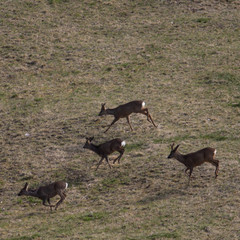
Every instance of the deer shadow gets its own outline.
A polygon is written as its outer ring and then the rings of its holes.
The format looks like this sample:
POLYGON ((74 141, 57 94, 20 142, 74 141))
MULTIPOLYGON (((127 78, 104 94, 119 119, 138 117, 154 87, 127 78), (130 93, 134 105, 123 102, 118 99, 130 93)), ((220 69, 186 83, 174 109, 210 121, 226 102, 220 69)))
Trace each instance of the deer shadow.
POLYGON ((160 191, 154 195, 152 196, 148 196, 138 201, 138 203, 145 204, 156 201, 161 200, 169 199, 174 196, 187 195, 186 191, 179 189, 167 189, 163 191, 160 191))

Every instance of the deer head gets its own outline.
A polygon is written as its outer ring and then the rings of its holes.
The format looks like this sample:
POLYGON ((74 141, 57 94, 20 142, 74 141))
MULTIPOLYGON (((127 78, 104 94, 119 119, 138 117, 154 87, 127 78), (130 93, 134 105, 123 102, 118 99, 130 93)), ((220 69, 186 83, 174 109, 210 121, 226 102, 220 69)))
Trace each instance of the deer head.
POLYGON ((175 143, 171 144, 171 151, 168 157, 169 158, 173 158, 177 150, 180 145, 181 144, 177 145, 174 149, 174 144, 175 143))
POLYGON ((100 112, 98 116, 106 115, 106 106, 105 108, 106 103, 102 103, 104 104, 101 104, 101 108, 100 112))
POLYGON ((86 137, 86 142, 83 147, 84 148, 89 148, 91 145, 92 139, 93 141, 94 137, 89 137, 91 138, 86 137))
POLYGON ((25 195, 28 191, 28 184, 27 182, 18 194, 18 196, 20 196, 25 195))

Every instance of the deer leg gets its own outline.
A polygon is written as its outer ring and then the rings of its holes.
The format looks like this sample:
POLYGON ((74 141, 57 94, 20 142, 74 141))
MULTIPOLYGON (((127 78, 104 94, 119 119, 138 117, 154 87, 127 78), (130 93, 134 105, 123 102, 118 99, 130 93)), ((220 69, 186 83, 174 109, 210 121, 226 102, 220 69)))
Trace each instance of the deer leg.
POLYGON ((116 161, 120 159, 119 158, 121 154, 117 157, 117 158, 113 160, 113 163, 114 165, 116 161))
POLYGON ((118 163, 120 163, 120 160, 124 152, 124 149, 123 151, 119 151, 120 155, 115 159, 114 158, 113 165, 118 159, 118 163))
POLYGON ((107 129, 104 133, 106 133, 113 124, 119 120, 119 118, 114 118, 114 119, 107 129))
POLYGON ((126 117, 126 118, 131 130, 133 131, 130 121, 129 116, 126 117))
MULTIPOLYGON (((47 199, 47 200, 49 204, 49 206, 51 206, 50 198, 47 199)), ((50 207, 51 211, 52 211, 52 207, 50 207)))
POLYGON ((157 127, 154 122, 147 108, 146 108, 142 110, 141 113, 147 116, 147 120, 151 123, 157 128, 157 127))
POLYGON ((55 210, 57 210, 58 206, 63 202, 66 196, 65 197, 65 193, 64 195, 60 190, 58 193, 58 194, 61 198, 57 203, 55 207, 55 210))
POLYGON ((210 162, 215 166, 216 166, 215 174, 215 178, 217 178, 219 169, 219 160, 214 159, 210 162))
POLYGON ((191 169, 188 167, 187 167, 185 171, 185 174, 187 174, 187 171, 191 169))
POLYGON ((45 206, 50 207, 51 212, 52 211, 52 207, 53 207, 55 206, 50 204, 50 200, 51 199, 44 199, 43 200, 42 204, 45 206), (46 204, 46 200, 48 200, 48 202, 49 204, 46 204))
POLYGON ((151 120, 153 125, 157 128, 157 127, 154 122, 150 114, 149 115, 149 116, 151 120))
POLYGON ((191 176, 193 169, 194 168, 188 168, 184 171, 187 172, 185 171, 190 170, 189 175, 188 181, 188 185, 187 186, 191 185, 190 184, 191 176))
POLYGON ((102 157, 97 166, 96 170, 94 171, 97 171, 104 158, 105 157, 102 157))
POLYGON ((119 153, 121 153, 118 160, 118 163, 120 163, 120 159, 121 159, 125 150, 124 149, 119 153))
POLYGON ((190 168, 189 177, 190 179, 191 177, 191 173, 192 175, 193 168, 190 168))
POLYGON ((108 157, 106 156, 105 158, 110 169, 111 169, 111 167, 109 163, 108 157))

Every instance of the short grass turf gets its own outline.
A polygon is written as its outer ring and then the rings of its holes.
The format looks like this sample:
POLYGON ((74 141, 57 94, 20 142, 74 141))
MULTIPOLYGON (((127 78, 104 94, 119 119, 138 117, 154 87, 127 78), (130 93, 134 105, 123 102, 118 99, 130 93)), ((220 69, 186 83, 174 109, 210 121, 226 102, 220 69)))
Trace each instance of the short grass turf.
MULTIPOLYGON (((187 239, 216 239, 235 240, 240 239, 240 179, 239 164, 240 70, 240 8, 239 1, 207 0, 192 1, 150 0, 117 1, 93 0, 17 0, 13 1, 1 0, 0 5, 0 118, 0 239, 16 240, 41 239, 120 239, 124 240, 187 239), (180 145, 179 150, 183 153, 195 151, 207 146, 216 148, 220 166, 219 177, 214 179, 214 166, 206 164, 194 169, 193 178, 188 187, 183 165, 173 159, 167 159, 172 142, 180 145), (39 199, 27 197, 18 197, 17 194, 27 181, 33 188, 56 180, 64 180, 70 183, 66 199, 56 212, 44 207, 39 199), (113 118, 109 116, 98 118, 98 114, 102 103, 111 108, 135 99, 144 100, 158 128, 153 128, 144 115, 134 114, 129 118, 135 131, 131 131, 125 119, 121 119, 105 135, 104 131, 113 118), (118 137, 126 141, 126 150, 120 164, 115 164, 111 170, 104 162, 96 173, 95 169, 100 157, 82 147, 86 137, 95 136, 94 143, 100 143, 118 137)), ((113 154, 110 159, 118 155, 113 154)))

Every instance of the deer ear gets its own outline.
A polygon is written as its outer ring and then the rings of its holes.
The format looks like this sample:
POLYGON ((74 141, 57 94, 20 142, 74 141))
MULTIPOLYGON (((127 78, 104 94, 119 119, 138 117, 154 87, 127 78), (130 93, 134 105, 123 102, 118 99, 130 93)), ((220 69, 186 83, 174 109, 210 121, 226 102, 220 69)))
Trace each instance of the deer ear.
POLYGON ((90 143, 94 138, 95 137, 90 137, 89 139, 90 143))
POLYGON ((26 182, 24 188, 27 192, 29 184, 27 183, 26 182))
POLYGON ((175 152, 177 150, 180 145, 180 144, 176 146, 174 150, 175 152))

